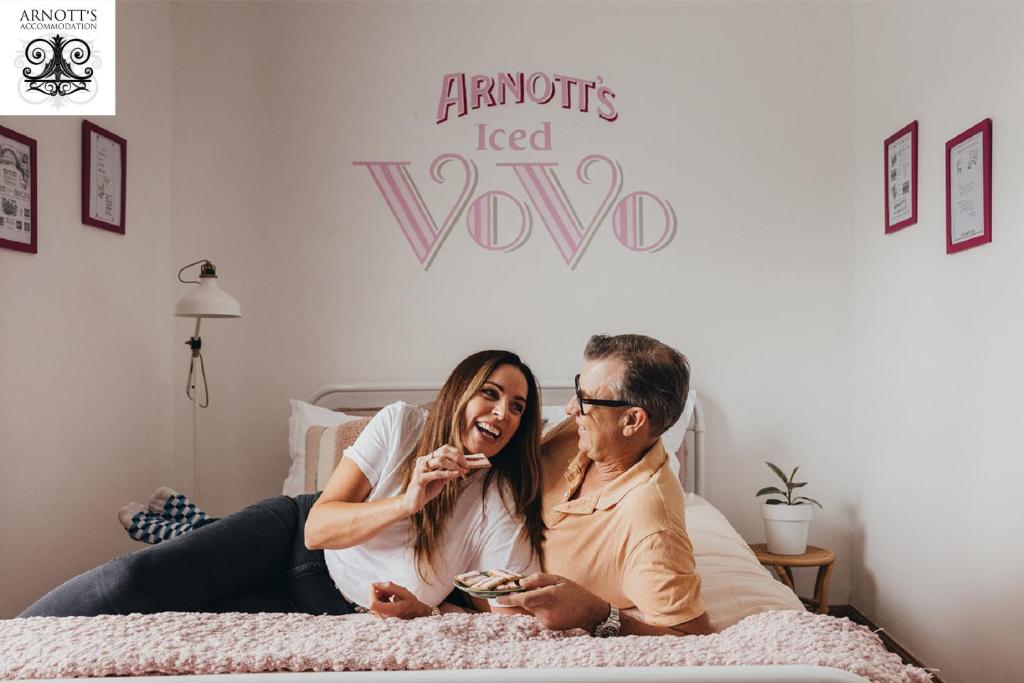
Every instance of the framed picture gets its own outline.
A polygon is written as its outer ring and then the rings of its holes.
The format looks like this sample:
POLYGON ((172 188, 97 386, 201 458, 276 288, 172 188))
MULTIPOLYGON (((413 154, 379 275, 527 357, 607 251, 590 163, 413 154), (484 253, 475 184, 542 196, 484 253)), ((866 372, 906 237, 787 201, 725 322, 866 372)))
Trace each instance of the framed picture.
POLYGON ((946 195, 947 255, 992 241, 991 209, 992 203, 992 120, 987 118, 946 142, 946 195))
POLYGON ((37 149, 35 140, 0 125, 0 247, 33 253, 37 253, 38 232, 37 221, 37 149))
POLYGON ((84 119, 82 125, 82 223, 121 234, 125 234, 126 172, 127 144, 126 140, 84 119))
POLYGON ((889 234, 917 223, 918 171, 918 122, 914 121, 884 140, 885 176, 885 233, 889 234))

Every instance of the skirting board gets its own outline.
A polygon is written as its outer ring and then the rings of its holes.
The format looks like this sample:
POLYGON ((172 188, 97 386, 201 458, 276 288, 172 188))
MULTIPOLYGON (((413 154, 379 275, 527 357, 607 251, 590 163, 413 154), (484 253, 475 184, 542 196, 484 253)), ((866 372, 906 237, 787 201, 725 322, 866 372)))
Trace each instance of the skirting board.
MULTIPOLYGON (((898 643, 885 631, 861 613, 853 605, 829 605, 828 615, 839 618, 846 617, 855 623, 867 626, 879 636, 888 650, 900 656, 904 663, 913 665, 922 668, 926 667, 921 662, 898 643)), ((934 683, 944 683, 937 675, 933 673, 934 683)))

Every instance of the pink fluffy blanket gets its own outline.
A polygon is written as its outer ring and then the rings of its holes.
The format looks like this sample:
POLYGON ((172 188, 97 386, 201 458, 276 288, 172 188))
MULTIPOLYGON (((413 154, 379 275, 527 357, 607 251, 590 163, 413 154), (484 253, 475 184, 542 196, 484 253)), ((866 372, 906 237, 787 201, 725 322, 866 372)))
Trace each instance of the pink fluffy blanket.
POLYGON ((843 669, 877 682, 923 682, 932 680, 926 671, 902 664, 871 631, 848 620, 795 611, 779 611, 752 615, 719 634, 705 636, 592 638, 581 631, 548 632, 533 617, 454 614, 408 621, 279 614, 229 614, 165 613, 150 615, 13 619, 0 622, 0 678, 48 678, 88 676, 299 671, 525 668, 787 664, 819 665, 843 669))

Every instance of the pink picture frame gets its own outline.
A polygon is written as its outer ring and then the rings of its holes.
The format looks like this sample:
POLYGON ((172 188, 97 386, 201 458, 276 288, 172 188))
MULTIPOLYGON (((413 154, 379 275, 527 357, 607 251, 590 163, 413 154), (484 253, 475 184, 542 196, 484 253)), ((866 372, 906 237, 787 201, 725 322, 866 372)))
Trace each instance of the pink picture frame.
MULTIPOLYGON (((946 144, 946 228, 947 254, 957 253, 992 241, 992 118, 986 118, 950 140, 946 144), (956 167, 953 157, 962 144, 980 135, 980 143, 981 157, 979 166, 983 186, 980 193, 984 214, 978 226, 978 234, 964 239, 954 235, 954 216, 957 211, 963 213, 966 209, 962 204, 970 198, 953 197, 953 186, 954 174, 958 175, 964 169, 956 167)), ((968 170, 971 162, 969 158, 967 162, 968 170)))
POLYGON ((890 234, 917 223, 918 213, 918 122, 915 120, 884 140, 884 154, 885 234, 890 234), (909 174, 901 173, 898 162, 906 156, 905 141, 909 137, 909 174), (899 220, 893 222, 891 212, 894 208, 898 212, 899 220))
POLYGON ((84 224, 125 235, 126 186, 127 168, 127 140, 87 120, 82 121, 82 166, 81 219, 84 224))
POLYGON ((37 141, 0 125, 0 186, 4 188, 0 192, 0 247, 35 254, 38 250, 38 238, 37 141))

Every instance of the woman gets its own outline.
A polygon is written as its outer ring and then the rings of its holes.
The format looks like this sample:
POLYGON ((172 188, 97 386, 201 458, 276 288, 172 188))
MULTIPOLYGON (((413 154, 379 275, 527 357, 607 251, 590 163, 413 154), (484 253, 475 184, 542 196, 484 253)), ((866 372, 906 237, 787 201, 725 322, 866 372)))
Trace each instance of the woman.
MULTIPOLYGON (((541 536, 539 455, 540 399, 534 375, 518 356, 508 351, 483 351, 467 357, 451 372, 430 412, 398 401, 378 413, 342 459, 322 494, 268 499, 192 532, 110 562, 66 582, 29 607, 20 616, 82 616, 170 611, 350 613, 361 606, 384 616, 415 616, 432 613, 450 591, 454 575, 473 569, 498 567, 526 574, 537 568, 541 536), (485 455, 492 467, 471 471, 465 454, 485 455)), ((483 601, 474 603, 478 609, 488 609, 483 601)))

